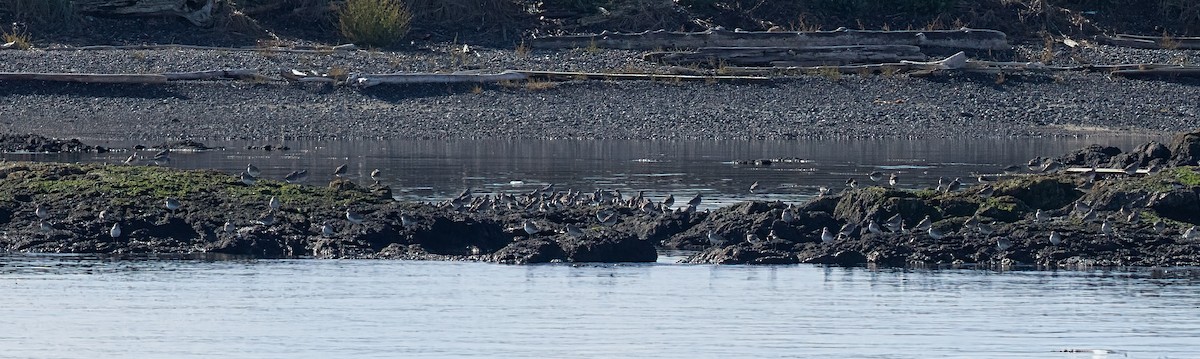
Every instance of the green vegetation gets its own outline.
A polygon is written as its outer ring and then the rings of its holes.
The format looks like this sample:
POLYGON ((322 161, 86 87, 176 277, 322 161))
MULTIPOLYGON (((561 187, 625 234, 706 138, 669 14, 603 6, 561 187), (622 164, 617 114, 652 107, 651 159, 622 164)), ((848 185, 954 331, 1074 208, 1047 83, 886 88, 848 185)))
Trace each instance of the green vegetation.
POLYGON ((412 18, 410 10, 401 2, 397 0, 348 0, 339 13, 339 28, 343 36, 350 41, 360 45, 379 47, 384 47, 395 43, 407 34, 412 18))

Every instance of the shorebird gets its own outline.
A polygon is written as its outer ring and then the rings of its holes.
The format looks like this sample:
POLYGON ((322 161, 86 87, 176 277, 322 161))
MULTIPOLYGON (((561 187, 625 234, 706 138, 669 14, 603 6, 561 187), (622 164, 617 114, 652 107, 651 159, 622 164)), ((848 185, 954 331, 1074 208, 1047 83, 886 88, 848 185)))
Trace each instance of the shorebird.
POLYGON ((1156 163, 1152 165, 1147 169, 1147 174, 1150 175, 1159 173, 1163 169, 1163 165, 1160 163, 1156 163))
POLYGON ((852 188, 850 189, 856 188, 857 184, 857 182, 854 178, 850 178, 845 182, 847 187, 852 188))
POLYGON ((1101 225, 1101 233, 1106 236, 1108 236, 1112 235, 1114 231, 1113 226, 1109 223, 1108 219, 1104 219, 1101 225))
POLYGON ((897 174, 894 173, 890 175, 889 180, 889 184, 892 188, 896 187, 899 181, 899 178, 897 174))
POLYGON ((961 182, 960 182, 959 178, 955 178, 955 179, 946 185, 946 193, 958 191, 961 186, 961 182))
POLYGON ((1140 215, 1140 211, 1136 210, 1131 210, 1129 214, 1126 218, 1126 222, 1133 224, 1139 223, 1141 219, 1140 215))
POLYGON ((697 193, 693 198, 688 201, 688 205, 692 207, 699 207, 702 202, 702 199, 701 194, 697 193))
POLYGON ((1084 221, 1090 221, 1094 220, 1097 216, 1097 212, 1093 209, 1089 209, 1086 213, 1082 215, 1081 220, 1084 221))
POLYGON ((673 194, 668 194, 668 196, 662 201, 662 205, 664 208, 668 208, 672 207, 675 201, 673 194))
POLYGON ((944 189, 948 184, 945 179, 944 177, 939 177, 937 186, 935 190, 936 192, 940 192, 944 191, 944 189))
POLYGON ((1050 213, 1046 211, 1040 210, 1042 209, 1037 209, 1034 216, 1035 222, 1041 222, 1050 220, 1052 217, 1050 213))
POLYGON ((977 176, 977 182, 982 183, 989 183, 994 181, 994 179, 990 177, 981 174, 977 176))
POLYGON ((260 217, 256 220, 256 223, 265 226, 270 226, 275 223, 276 219, 274 212, 269 212, 264 215, 260 217))
POLYGON ((831 192, 830 191, 829 187, 823 186, 818 187, 818 192, 817 196, 818 198, 823 197, 829 194, 831 192))
POLYGON ((1182 233, 1181 237, 1185 240, 1191 240, 1195 239, 1200 238, 1200 231, 1197 230, 1197 227, 1193 225, 1182 233))
POLYGON ((754 193, 759 187, 759 182, 755 181, 749 188, 750 193, 754 193))
POLYGON ((966 220, 963 225, 964 229, 968 229, 969 228, 978 226, 981 222, 980 220, 977 216, 973 216, 966 220))
POLYGON ((181 203, 173 197, 167 197, 164 202, 165 208, 169 210, 174 215, 175 210, 181 207, 181 203))
POLYGON ((834 234, 832 233, 828 227, 824 228, 821 234, 821 239, 823 243, 832 243, 836 238, 834 234))
POLYGON ((915 231, 921 231, 926 230, 932 227, 932 221, 930 216, 926 215, 913 229, 915 231))
POLYGON ((869 172, 868 177, 869 179, 874 182, 878 182, 883 178, 883 174, 878 171, 874 171, 870 173, 869 172))
POLYGON ((370 178, 374 181, 376 186, 380 185, 381 179, 381 171, 378 169, 374 169, 370 174, 370 178))
POLYGON ((235 225, 227 220, 222 227, 222 231, 226 233, 233 233, 236 229, 235 225))
POLYGON ((122 229, 119 223, 114 223, 114 225, 110 228, 109 233, 110 237, 115 239, 120 237, 122 233, 122 229))
POLYGON ((841 227, 837 235, 840 238, 848 238, 855 232, 859 229, 858 225, 848 222, 841 227))
POLYGON ((530 220, 526 220, 523 224, 523 229, 527 234, 532 236, 536 234, 540 231, 534 222, 530 220))
POLYGON ((170 153, 170 149, 164 149, 153 156, 152 161, 155 165, 162 166, 171 163, 170 153))
POLYGON ((1056 232, 1052 231, 1049 236, 1049 240, 1052 245, 1057 246, 1061 244, 1062 242, 1062 236, 1056 232))
POLYGON ((268 202, 268 206, 272 212, 280 209, 281 205, 281 203, 276 196, 272 196, 269 200, 268 202))
POLYGON ((1020 169, 1020 167, 1016 165, 1008 165, 1010 166, 1006 166, 1001 169, 1003 172, 1010 173, 1018 172, 1020 169))
POLYGON ((884 225, 892 232, 899 232, 903 226, 903 220, 899 213, 897 213, 886 221, 884 225))
POLYGON ((248 164, 246 168, 245 173, 249 174, 249 175, 254 177, 258 177, 262 174, 259 168, 252 164, 248 164))
POLYGON ((284 178, 286 182, 291 184, 302 183, 308 178, 308 174, 307 170, 300 170, 296 171, 293 171, 287 174, 284 178))
POLYGON ((239 177, 240 181, 244 184, 248 186, 252 186, 256 184, 257 180, 258 179, 254 176, 253 176, 246 172, 242 172, 239 177))
POLYGON ((569 236, 575 238, 580 238, 585 236, 584 231, 578 227, 572 224, 566 224, 564 232, 569 236))
POLYGON ((1040 172, 1047 173, 1052 173, 1060 168, 1060 164, 1057 161, 1051 160, 1044 163, 1040 168, 1040 172))
POLYGON ((727 241, 724 237, 718 234, 711 230, 707 231, 707 239, 711 244, 716 246, 720 246, 724 245, 727 241))
POLYGON ((762 242, 760 238, 755 233, 751 232, 747 232, 745 236, 745 239, 747 243, 755 244, 756 243, 760 243, 762 242))
POLYGON ((34 213, 40 219, 44 220, 50 217, 50 214, 48 210, 43 204, 40 203, 36 205, 34 213))
POLYGON ((43 232, 48 232, 52 230, 53 228, 49 221, 44 220, 40 220, 39 223, 39 229, 43 232))
POLYGON ((781 215, 781 220, 786 223, 790 223, 794 222, 796 218, 794 213, 789 209, 784 209, 781 215))
POLYGON ((1073 211, 1077 213, 1085 213, 1091 211, 1091 207, 1085 203, 1081 200, 1077 200, 1079 201, 1076 201, 1073 207, 1073 211))
POLYGON ((986 237, 987 236, 995 232, 994 224, 995 222, 990 223, 980 223, 976 225, 976 229, 982 234, 986 237))
POLYGON ((98 215, 98 219, 101 221, 108 221, 116 219, 111 216, 113 215, 107 212, 109 211, 105 210, 102 210, 98 215))
POLYGON ((327 237, 332 237, 335 233, 335 231, 332 226, 327 223, 326 223, 321 226, 321 228, 322 236, 327 237))
POLYGON ((1157 220, 1153 225, 1154 230, 1159 233, 1161 233, 1165 231, 1166 227, 1166 223, 1161 220, 1157 220))
POLYGON ((1013 246, 1013 242, 1006 238, 999 238, 996 243, 998 249, 1002 251, 1004 251, 1012 247, 1013 246))
POLYGON ((986 199, 991 197, 994 193, 994 188, 990 185, 984 185, 984 187, 980 190, 979 190, 977 194, 983 199, 986 199))
POLYGON ((410 228, 417 225, 417 218, 405 213, 400 216, 402 226, 406 228, 410 228))
POLYGON ((365 219, 363 215, 359 213, 351 211, 348 208, 345 212, 345 218, 350 222, 355 224, 359 224, 363 223, 365 219))
POLYGON ((335 169, 333 173, 334 176, 339 178, 346 174, 347 170, 348 169, 347 164, 342 164, 335 169))
POLYGON ((1129 165, 1124 167, 1123 170, 1127 175, 1133 175, 1137 173, 1137 172, 1140 168, 1140 163, 1138 162, 1134 162, 1129 165))
POLYGON ((940 230, 937 229, 933 227, 930 227, 927 231, 928 234, 932 239, 939 240, 945 237, 944 233, 940 230))
POLYGON ((873 220, 871 220, 868 225, 868 231, 873 234, 878 235, 882 234, 883 233, 881 228, 878 223, 877 223, 873 220))
POLYGON ((132 165, 136 164, 139 160, 140 158, 136 152, 133 152, 123 163, 127 165, 132 165))

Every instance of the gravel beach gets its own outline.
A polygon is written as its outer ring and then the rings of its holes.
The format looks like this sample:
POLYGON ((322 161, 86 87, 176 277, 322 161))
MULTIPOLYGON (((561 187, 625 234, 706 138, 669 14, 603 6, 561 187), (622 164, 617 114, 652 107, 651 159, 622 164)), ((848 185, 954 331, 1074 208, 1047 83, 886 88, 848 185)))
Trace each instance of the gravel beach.
MULTIPOLYGON (((566 81, 534 88, 523 85, 386 85, 366 88, 266 81, 192 81, 159 85, 116 85, 38 82, 0 82, 0 132, 94 139, 326 139, 479 138, 682 139, 925 138, 1005 136, 1050 136, 1111 131, 1162 134, 1200 127, 1200 81, 1193 79, 1126 79, 1094 73, 1064 73, 1056 75, 1011 74, 1004 77, 978 74, 943 74, 931 76, 838 76, 802 75, 757 82, 566 81)), ((323 70, 335 68, 354 73, 386 73, 406 71, 498 71, 508 69, 603 72, 666 72, 665 68, 642 60, 639 52, 616 50, 536 50, 522 55, 513 49, 471 48, 464 55, 461 44, 438 44, 392 52, 354 51, 323 54, 271 53, 263 51, 185 50, 0 51, 0 72, 154 73, 249 68, 273 75, 288 69, 323 70)), ((1144 50, 1092 45, 1077 49, 1064 49, 1055 58, 1067 63, 1196 63, 1200 51, 1144 50)), ((1042 47, 1018 47, 1016 57, 1034 56, 1042 47)))

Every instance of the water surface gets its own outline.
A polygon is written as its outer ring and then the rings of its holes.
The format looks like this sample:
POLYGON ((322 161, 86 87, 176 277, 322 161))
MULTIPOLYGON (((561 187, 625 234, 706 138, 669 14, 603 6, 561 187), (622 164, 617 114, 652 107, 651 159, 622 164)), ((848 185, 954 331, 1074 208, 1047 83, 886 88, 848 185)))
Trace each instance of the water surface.
POLYGON ((0 358, 40 358, 152 357, 156 358, 507 357, 511 358, 714 357, 859 358, 1200 358, 1200 284, 1195 273, 1186 270, 1150 271, 995 272, 971 270, 875 270, 808 266, 596 265, 505 266, 479 263, 348 260, 176 261, 102 261, 56 256, 0 256, 0 358), (1101 349, 1119 351, 1106 355, 1060 353, 1059 349, 1101 349))

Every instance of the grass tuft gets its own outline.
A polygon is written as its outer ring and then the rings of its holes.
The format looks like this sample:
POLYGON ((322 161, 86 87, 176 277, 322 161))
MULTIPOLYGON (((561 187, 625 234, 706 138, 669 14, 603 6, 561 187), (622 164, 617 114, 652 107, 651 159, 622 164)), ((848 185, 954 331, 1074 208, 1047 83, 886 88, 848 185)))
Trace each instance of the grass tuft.
POLYGON ((395 43, 407 34, 413 16, 403 2, 396 0, 348 0, 339 13, 339 28, 343 36, 348 40, 356 44, 373 47, 385 47, 395 43))
POLYGON ((32 45, 28 31, 26 31, 24 27, 18 24, 14 23, 11 31, 0 31, 0 37, 2 37, 4 44, 12 43, 12 47, 23 50, 30 49, 32 45))

